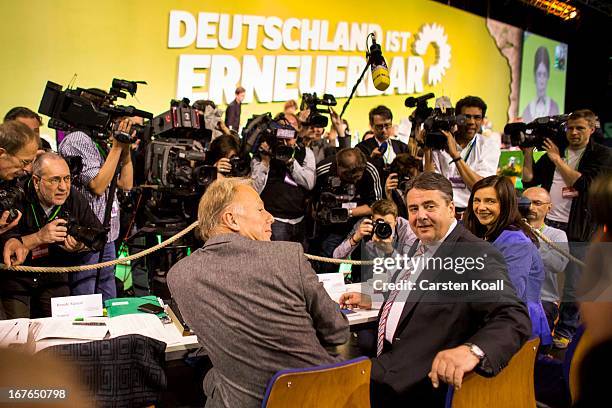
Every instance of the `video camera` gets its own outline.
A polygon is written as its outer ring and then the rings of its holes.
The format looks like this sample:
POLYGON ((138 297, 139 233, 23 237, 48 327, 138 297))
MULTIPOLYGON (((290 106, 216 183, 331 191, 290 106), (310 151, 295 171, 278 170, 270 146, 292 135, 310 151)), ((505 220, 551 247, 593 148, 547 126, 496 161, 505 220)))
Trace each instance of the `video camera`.
POLYGON ((68 211, 64 210, 61 216, 62 219, 66 220, 66 224, 63 225, 67 228, 67 234, 72 236, 78 241, 83 243, 89 248, 96 252, 102 250, 106 244, 107 240, 107 233, 104 228, 88 227, 78 225, 76 218, 71 215, 68 211))
POLYGON ((565 126, 569 115, 563 115, 550 116, 537 118, 528 124, 522 122, 508 123, 504 128, 504 134, 502 137, 502 141, 507 144, 509 142, 512 146, 525 147, 535 147, 539 150, 543 150, 544 142, 546 138, 550 139, 561 151, 568 145, 565 126))
POLYGON ((306 121, 306 126, 321 127, 327 127, 328 123, 328 118, 321 113, 329 113, 328 109, 320 108, 318 106, 326 106, 324 107, 336 106, 337 102, 334 96, 330 94, 324 94, 322 98, 318 98, 316 93, 303 93, 300 106, 300 110, 309 109, 310 113, 306 121))
POLYGON ((356 197, 356 186, 353 184, 343 183, 339 177, 329 177, 328 184, 320 195, 319 200, 316 205, 316 218, 324 225, 343 223, 347 222, 350 217, 349 212, 349 208, 343 205, 350 202, 356 197))
POLYGON ((18 211, 16 210, 17 204, 23 202, 25 195, 24 189, 19 186, 15 184, 3 189, 0 189, 0 217, 5 211, 9 211, 9 216, 7 220, 7 224, 13 221, 18 217, 18 211))
POLYGON ((270 113, 266 113, 261 115, 255 115, 249 119, 242 132, 242 137, 243 143, 241 156, 247 158, 248 154, 259 155, 268 155, 285 163, 293 157, 296 149, 283 143, 283 140, 289 140, 297 138, 296 131, 290 124, 283 124, 281 120, 273 120, 270 113), (262 148, 264 141, 269 147, 269 152, 262 148))
MULTIPOLYGON (((50 117, 49 128, 66 131, 83 130, 92 137, 99 139, 107 139, 109 131, 113 130, 115 119, 127 116, 136 116, 148 119, 153 117, 151 113, 137 109, 132 106, 126 106, 116 105, 117 98, 126 98, 125 91, 131 95, 135 95, 139 83, 146 84, 142 81, 130 81, 114 78, 109 92, 97 89, 87 89, 79 88, 62 90, 62 86, 48 80, 39 107, 38 112, 50 117)), ((115 137, 120 143, 133 143, 136 139, 144 137, 142 133, 143 129, 137 129, 136 137, 116 131, 115 137)))
MULTIPOLYGON (((464 115, 456 115, 454 110, 451 106, 430 108, 427 104, 427 101, 435 96, 432 92, 418 97, 409 97, 405 99, 405 107, 417 107, 410 118, 413 123, 413 128, 422 124, 425 130, 425 135, 424 146, 436 150, 441 150, 447 148, 447 138, 441 131, 450 131, 456 126, 464 126, 466 122, 464 115)), ((450 105, 450 101, 444 101, 445 96, 440 99, 443 104, 450 105)))

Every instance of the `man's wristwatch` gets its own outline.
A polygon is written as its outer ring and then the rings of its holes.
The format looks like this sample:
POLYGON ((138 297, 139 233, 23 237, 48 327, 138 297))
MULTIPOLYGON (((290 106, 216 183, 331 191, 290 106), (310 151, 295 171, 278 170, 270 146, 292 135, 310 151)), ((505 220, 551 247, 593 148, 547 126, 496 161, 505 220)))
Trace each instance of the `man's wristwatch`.
POLYGON ((464 345, 468 347, 471 353, 480 360, 481 360, 485 357, 485 353, 484 352, 481 348, 476 345, 472 343, 465 343, 464 345))

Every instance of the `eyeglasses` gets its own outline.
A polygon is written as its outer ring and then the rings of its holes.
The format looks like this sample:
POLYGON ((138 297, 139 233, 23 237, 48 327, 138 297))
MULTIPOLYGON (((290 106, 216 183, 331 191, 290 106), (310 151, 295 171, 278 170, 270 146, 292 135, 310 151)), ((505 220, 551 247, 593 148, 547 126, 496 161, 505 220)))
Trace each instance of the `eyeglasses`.
POLYGON ((374 129, 378 131, 386 130, 392 128, 394 124, 390 123, 386 123, 384 124, 377 124, 373 125, 374 129))
POLYGON ((26 167, 30 165, 34 160, 32 159, 22 159, 15 155, 11 154, 10 155, 10 156, 15 157, 21 164, 21 166, 25 168, 26 167))
POLYGON ((467 119, 474 119, 475 121, 482 120, 483 116, 482 115, 478 115, 464 114, 463 116, 467 119))
POLYGON ((535 200, 536 201, 531 201, 531 204, 537 207, 540 207, 547 204, 550 204, 550 202, 546 202, 535 200))
POLYGON ((38 176, 39 177, 53 186, 59 186, 62 180, 67 184, 70 184, 72 179, 70 175, 66 175, 68 176, 62 177, 58 176, 49 178, 45 178, 38 176))

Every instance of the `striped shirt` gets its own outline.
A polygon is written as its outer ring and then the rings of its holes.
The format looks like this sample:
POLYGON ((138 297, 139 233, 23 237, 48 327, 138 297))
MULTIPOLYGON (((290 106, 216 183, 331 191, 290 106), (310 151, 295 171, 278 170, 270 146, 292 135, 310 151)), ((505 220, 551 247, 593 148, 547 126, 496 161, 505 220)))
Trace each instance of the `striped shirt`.
MULTIPOLYGON (((58 151, 63 157, 73 156, 77 156, 82 158, 83 167, 81 172, 77 177, 77 182, 75 186, 87 200, 98 219, 103 223, 107 199, 109 192, 109 188, 107 188, 104 194, 99 196, 91 192, 87 186, 98 174, 105 161, 92 138, 85 133, 80 131, 76 131, 68 134, 62 141, 59 146, 58 151)), ((115 194, 111 215, 110 230, 107 242, 115 241, 119 235, 119 203, 115 194)))

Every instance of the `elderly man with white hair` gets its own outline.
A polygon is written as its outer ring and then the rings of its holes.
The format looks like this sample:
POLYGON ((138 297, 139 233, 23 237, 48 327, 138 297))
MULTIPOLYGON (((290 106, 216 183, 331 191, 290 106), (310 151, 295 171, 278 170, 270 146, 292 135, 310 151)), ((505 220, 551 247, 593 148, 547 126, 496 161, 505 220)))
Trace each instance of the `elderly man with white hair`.
POLYGON ((213 364, 204 381, 204 390, 208 399, 206 407, 260 407, 267 383, 274 374, 281 369, 315 366, 339 361, 324 347, 344 344, 349 338, 348 321, 334 301, 328 296, 305 257, 300 243, 270 241, 273 218, 265 209, 262 201, 248 180, 235 178, 218 179, 208 187, 199 204, 198 214, 200 235, 206 240, 204 246, 177 263, 168 273, 168 285, 184 319, 195 332, 205 348, 213 364))

